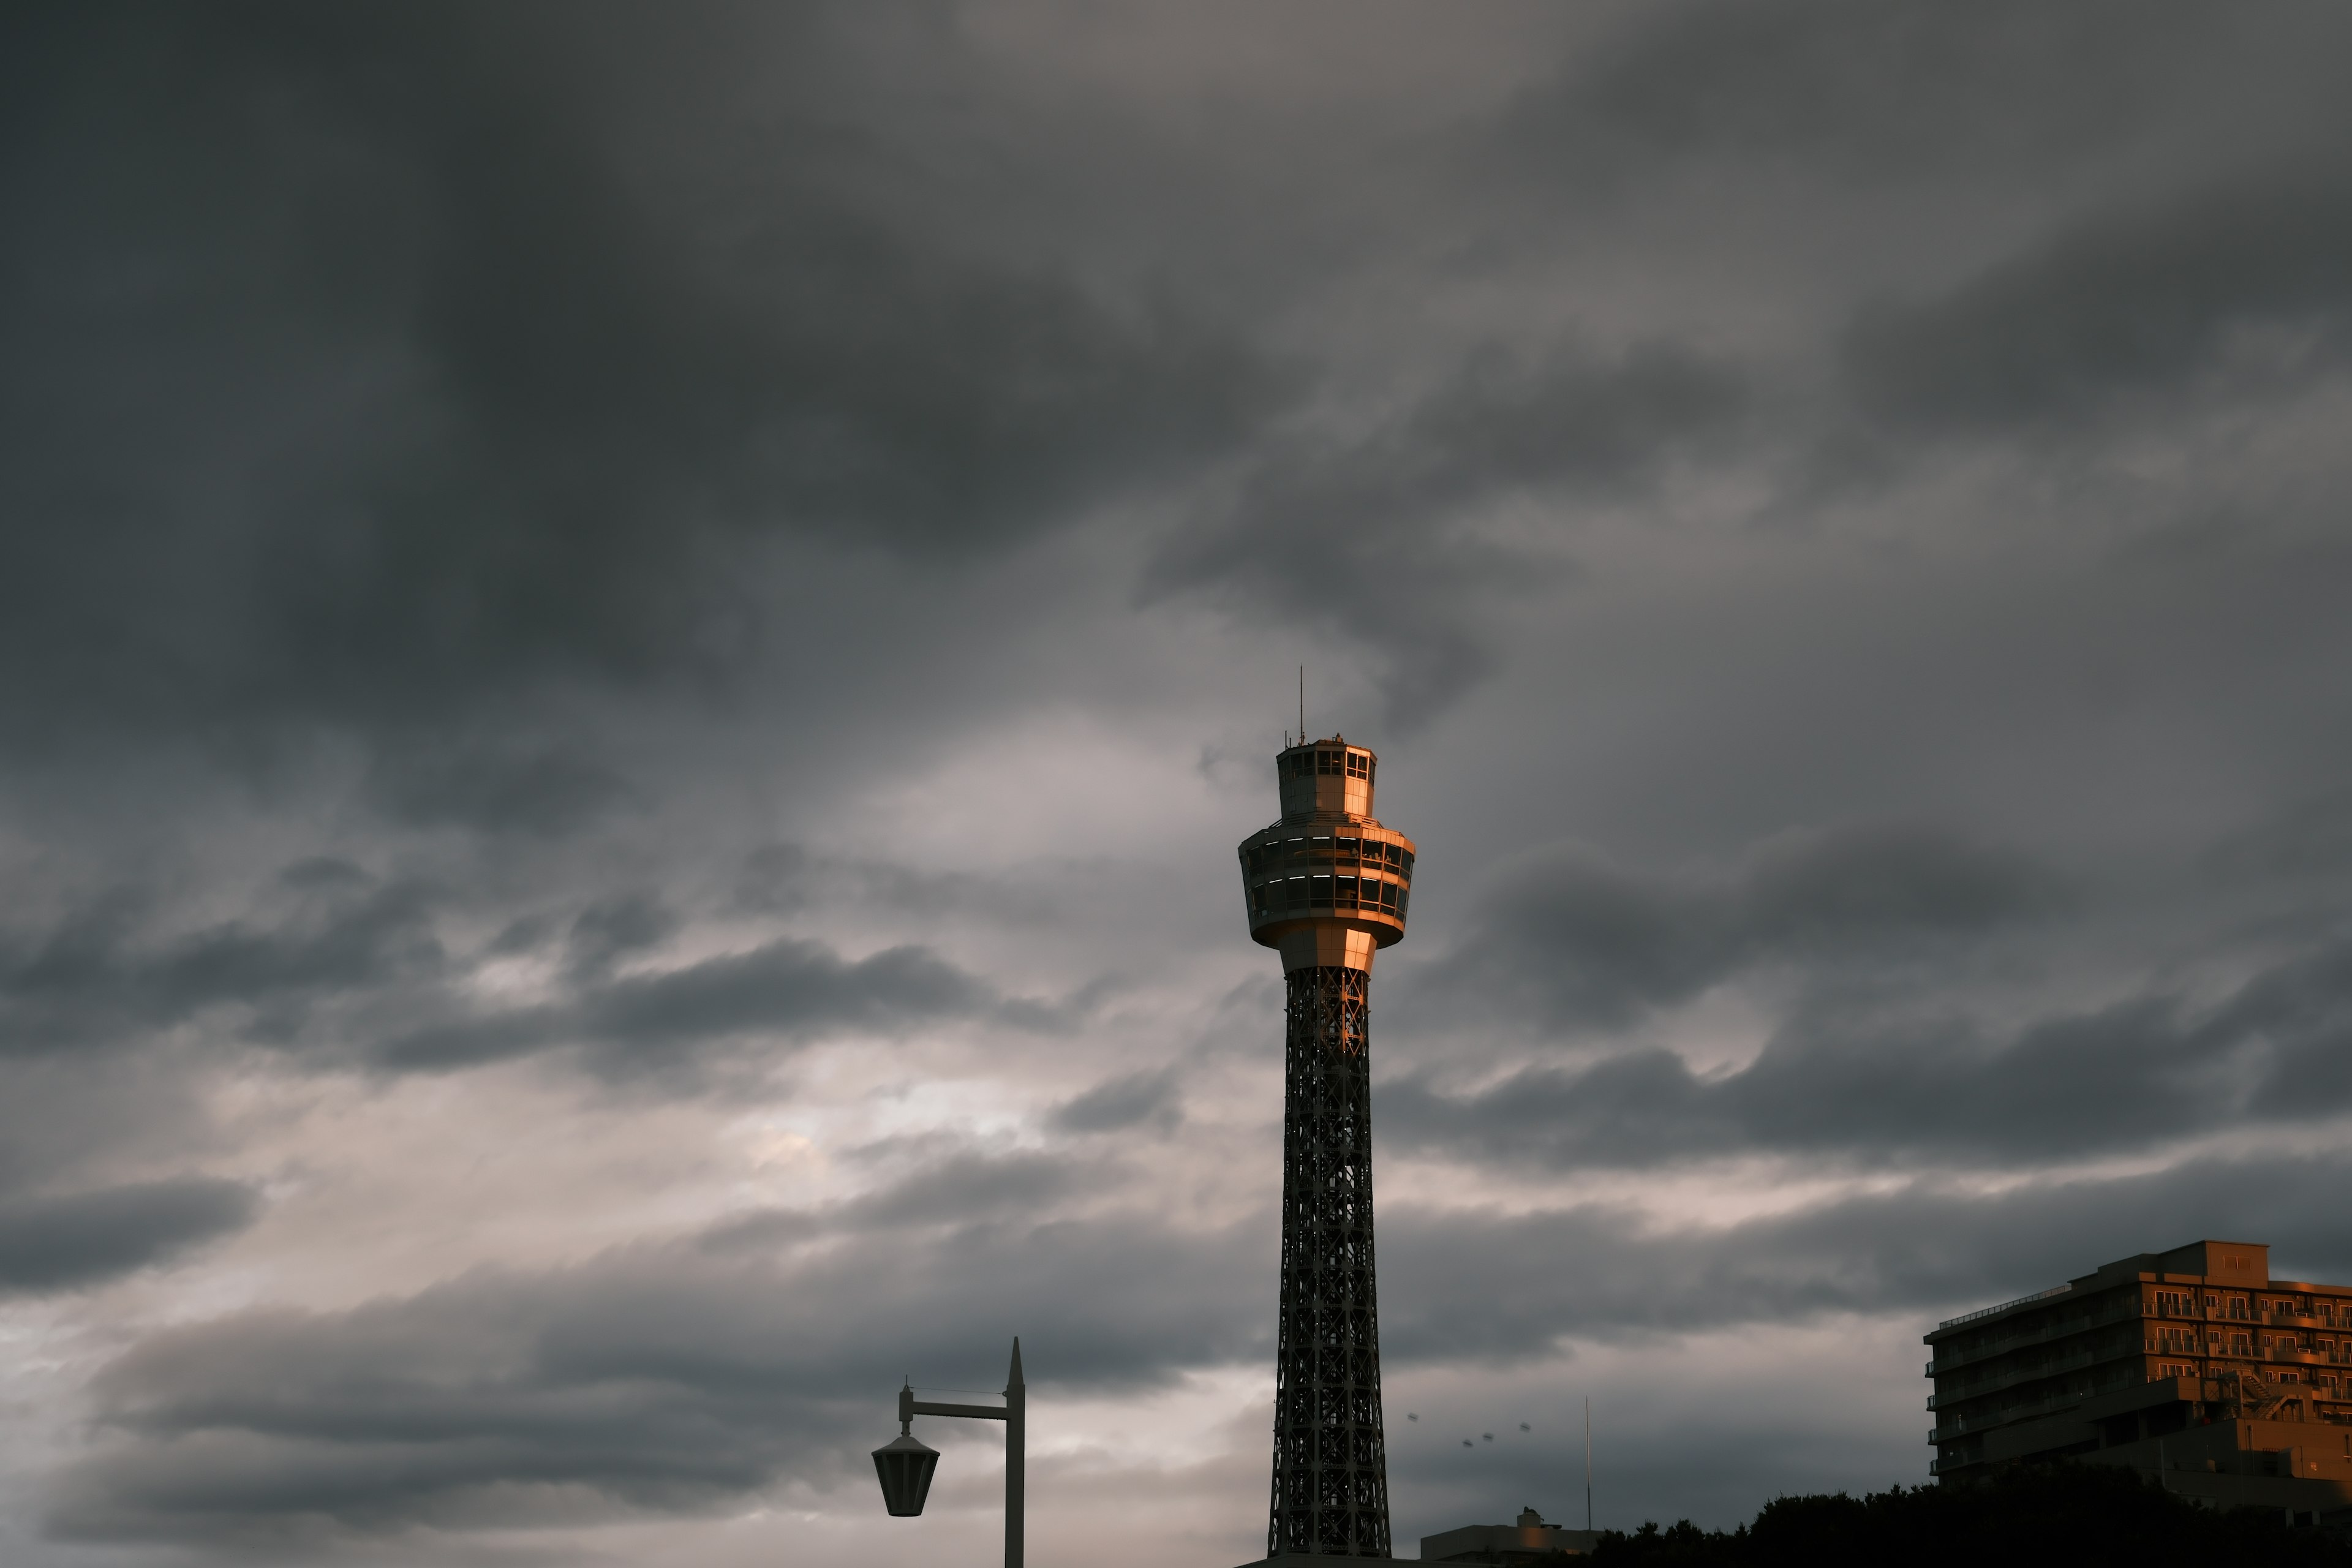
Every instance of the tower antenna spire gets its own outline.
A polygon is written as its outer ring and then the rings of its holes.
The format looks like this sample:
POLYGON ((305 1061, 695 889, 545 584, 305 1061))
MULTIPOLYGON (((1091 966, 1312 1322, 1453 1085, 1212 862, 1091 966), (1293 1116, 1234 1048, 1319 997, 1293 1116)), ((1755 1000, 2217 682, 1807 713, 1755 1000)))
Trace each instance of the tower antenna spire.
POLYGON ((1298 732, 1300 743, 1304 743, 1306 737, 1306 726, 1304 721, 1304 697, 1303 663, 1298 668, 1298 694, 1299 725, 1298 732))

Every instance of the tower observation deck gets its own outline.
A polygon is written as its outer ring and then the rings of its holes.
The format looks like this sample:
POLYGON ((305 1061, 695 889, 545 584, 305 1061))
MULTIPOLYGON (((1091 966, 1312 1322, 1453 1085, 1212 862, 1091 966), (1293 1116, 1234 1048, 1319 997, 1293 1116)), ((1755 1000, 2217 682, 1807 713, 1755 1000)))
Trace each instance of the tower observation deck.
POLYGON ((1370 1157, 1368 982, 1375 953, 1403 937, 1414 856, 1413 842, 1372 817, 1376 756, 1338 736, 1286 748, 1277 760, 1282 817, 1239 846, 1252 938, 1280 952, 1286 976, 1286 1100, 1280 1279, 1273 1468, 1267 1553, 1388 1558, 1391 1547, 1379 1359, 1370 1157))

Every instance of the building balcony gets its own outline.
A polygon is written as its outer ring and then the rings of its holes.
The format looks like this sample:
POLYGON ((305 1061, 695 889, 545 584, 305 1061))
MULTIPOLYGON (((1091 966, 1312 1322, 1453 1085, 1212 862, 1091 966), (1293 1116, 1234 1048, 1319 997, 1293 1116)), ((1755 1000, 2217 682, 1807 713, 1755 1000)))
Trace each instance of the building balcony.
POLYGON ((1956 1347, 1939 1347, 1937 1358, 1927 1364, 1927 1375, 1934 1376, 2011 1352, 2016 1349, 2059 1339, 2101 1325, 2152 1314, 2153 1310, 2137 1301, 2126 1300, 2109 1307, 2046 1322, 2032 1331, 2005 1335, 1973 1352, 1961 1352, 1956 1347))
POLYGON ((1928 1397, 1927 1409, 1935 1409, 1940 1402, 1946 1405, 2040 1378, 2053 1376, 2091 1366, 2103 1359, 2116 1359, 2132 1354, 2127 1349, 2111 1352, 2082 1352, 2040 1363, 2032 1367, 2010 1368, 1969 1380, 1955 1380, 1950 1387, 1940 1387, 1928 1397))
POLYGON ((1980 1415, 1952 1411, 1943 1415, 1929 1436, 1929 1443, 1940 1444, 1972 1431, 1979 1432, 2070 1408, 2097 1394, 2141 1384, 2180 1382, 2179 1378, 2165 1376, 2149 1377, 2131 1369, 2124 1369, 2097 1378, 2089 1391, 2054 1391, 2036 1400, 2020 1401, 1980 1415))
POLYGON ((2072 1394, 2058 1394, 2035 1401, 2004 1406, 1990 1415, 1972 1417, 1963 1414, 1951 1415, 1939 1423, 1931 1432, 1928 1442, 1939 1445, 1971 1431, 1980 1431, 2045 1415, 2080 1404, 2086 1395, 2072 1394))

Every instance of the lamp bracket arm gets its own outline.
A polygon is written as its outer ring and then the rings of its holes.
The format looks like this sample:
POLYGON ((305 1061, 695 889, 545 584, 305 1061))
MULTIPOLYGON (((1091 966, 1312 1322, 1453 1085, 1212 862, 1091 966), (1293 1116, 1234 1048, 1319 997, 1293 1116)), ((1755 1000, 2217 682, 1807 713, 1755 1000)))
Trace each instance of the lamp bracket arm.
POLYGON ((904 1414, 1002 1420, 1009 1419, 1009 1411, 1005 1408, 914 1400, 901 1397, 901 1409, 904 1414))

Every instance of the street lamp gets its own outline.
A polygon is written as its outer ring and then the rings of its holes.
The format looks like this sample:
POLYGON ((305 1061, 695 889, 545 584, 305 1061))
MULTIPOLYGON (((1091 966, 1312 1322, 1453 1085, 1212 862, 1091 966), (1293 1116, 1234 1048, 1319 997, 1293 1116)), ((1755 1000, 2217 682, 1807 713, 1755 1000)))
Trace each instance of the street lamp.
POLYGON ((1000 1420, 1006 1423, 1004 1568, 1023 1568, 1024 1459, 1025 1442, 1025 1392, 1018 1338, 1014 1338, 1003 1408, 916 1400, 910 1384, 898 1394, 899 1436, 872 1452, 888 1514, 898 1518, 920 1515, 940 1455, 911 1435, 911 1419, 917 1415, 1000 1420))
POLYGON ((895 1517, 920 1516, 940 1454, 911 1436, 911 1431, 903 1431, 898 1438, 873 1452, 888 1513, 895 1517))

